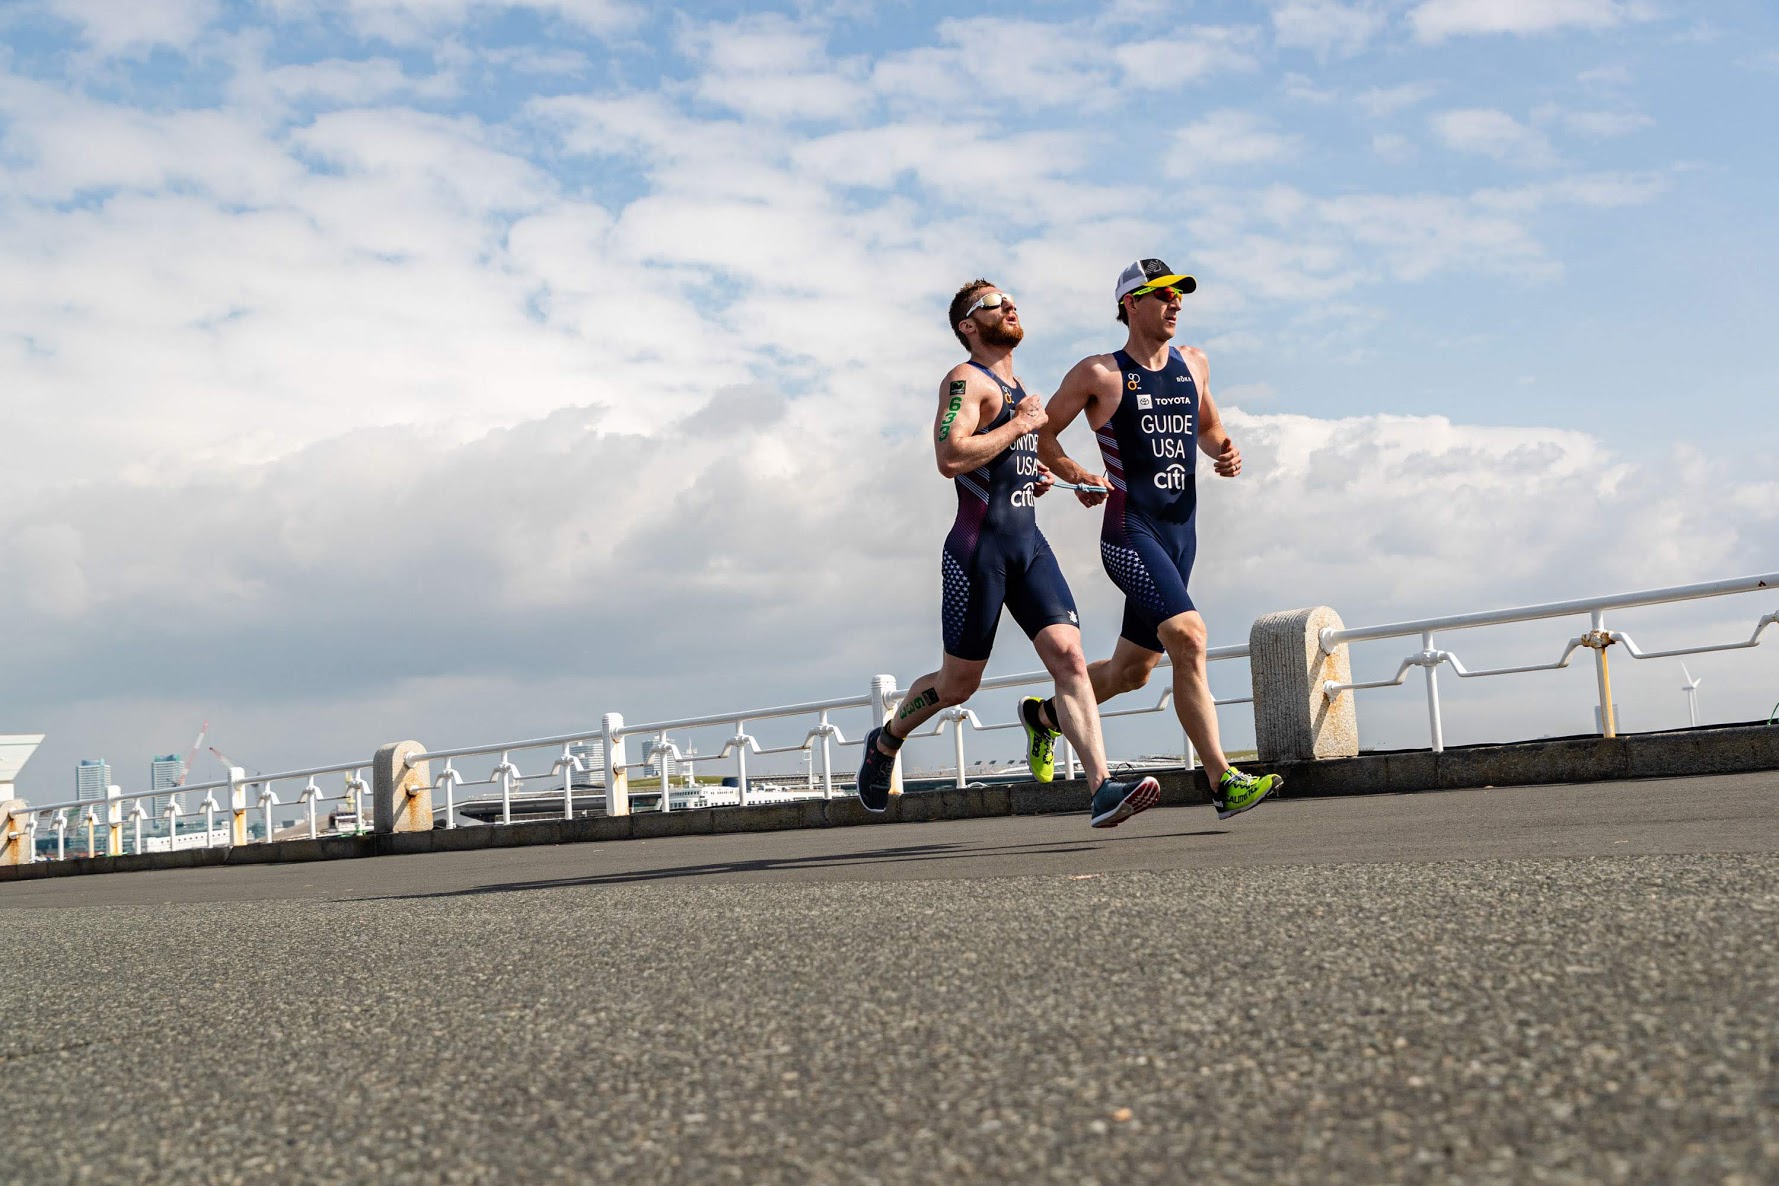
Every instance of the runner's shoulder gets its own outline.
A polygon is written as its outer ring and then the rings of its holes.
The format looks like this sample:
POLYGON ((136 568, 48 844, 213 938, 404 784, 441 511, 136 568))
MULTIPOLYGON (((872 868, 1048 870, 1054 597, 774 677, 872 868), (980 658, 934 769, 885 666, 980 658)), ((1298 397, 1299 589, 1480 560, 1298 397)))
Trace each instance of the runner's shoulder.
POLYGON ((1197 347, 1188 345, 1176 346, 1176 348, 1183 358, 1192 369, 1201 373, 1208 372, 1208 358, 1204 351, 1197 347))
POLYGON ((1118 391, 1120 381, 1120 370, 1114 353, 1104 353, 1087 356, 1073 366, 1065 379, 1065 385, 1076 386, 1091 394, 1100 394, 1118 391))
POLYGON ((951 398, 963 396, 979 386, 978 382, 981 378, 980 372, 970 362, 962 362, 947 371, 941 382, 939 392, 942 403, 951 398))
POLYGON ((964 382, 966 391, 982 387, 996 388, 994 382, 974 363, 966 360, 957 364, 946 373, 941 384, 942 391, 949 392, 953 391, 953 385, 959 382, 964 382))

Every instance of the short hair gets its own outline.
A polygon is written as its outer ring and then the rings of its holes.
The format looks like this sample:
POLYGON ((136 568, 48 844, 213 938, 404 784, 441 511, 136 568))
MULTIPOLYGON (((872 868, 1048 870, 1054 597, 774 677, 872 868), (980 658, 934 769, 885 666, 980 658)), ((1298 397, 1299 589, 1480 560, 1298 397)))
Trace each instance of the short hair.
POLYGON ((1117 321, 1128 326, 1128 313, 1124 300, 1121 296, 1118 301, 1118 306, 1116 316, 1117 321))
POLYGON ((984 278, 977 278, 967 283, 959 289, 950 302, 949 311, 949 326, 961 345, 968 349, 970 344, 958 327, 964 316, 966 311, 974 302, 975 296, 983 290, 997 287, 992 282, 984 278))

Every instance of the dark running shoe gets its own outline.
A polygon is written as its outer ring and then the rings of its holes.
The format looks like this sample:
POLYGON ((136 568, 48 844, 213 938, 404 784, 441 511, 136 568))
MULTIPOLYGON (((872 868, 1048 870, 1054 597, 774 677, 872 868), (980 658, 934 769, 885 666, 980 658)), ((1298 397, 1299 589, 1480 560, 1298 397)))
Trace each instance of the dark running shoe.
POLYGON ((882 730, 880 726, 869 733, 864 742, 864 755, 857 779, 857 794, 862 805, 870 812, 879 813, 886 811, 889 801, 895 757, 883 754, 876 745, 882 730))
POLYGON ((1145 777, 1135 782, 1120 782, 1108 779, 1101 784, 1091 800, 1091 826, 1097 828, 1109 828, 1117 826, 1132 816, 1156 805, 1159 800, 1159 785, 1155 777, 1145 777))

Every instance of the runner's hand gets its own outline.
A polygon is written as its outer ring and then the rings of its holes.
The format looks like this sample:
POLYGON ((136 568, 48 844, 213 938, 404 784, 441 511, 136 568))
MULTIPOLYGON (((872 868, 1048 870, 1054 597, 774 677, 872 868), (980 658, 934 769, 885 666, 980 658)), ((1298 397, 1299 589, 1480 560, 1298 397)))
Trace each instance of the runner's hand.
POLYGON ((1054 475, 1050 469, 1041 463, 1038 463, 1036 477, 1033 483, 1033 493, 1035 497, 1041 497, 1049 491, 1055 479, 1054 475))
POLYGON ((1099 475, 1084 474, 1077 481, 1075 485, 1094 488, 1076 491, 1076 497, 1082 506, 1092 508, 1105 501, 1110 486, 1105 479, 1099 475))
POLYGON ((1234 477, 1240 473, 1242 465, 1241 455, 1232 438, 1225 437, 1222 447, 1214 459, 1214 470, 1219 476, 1234 477))
POLYGON ((1042 427, 1047 423, 1048 417, 1041 400, 1036 395, 1028 395, 1016 405, 1016 419, 1021 426, 1023 432, 1030 432, 1042 427))

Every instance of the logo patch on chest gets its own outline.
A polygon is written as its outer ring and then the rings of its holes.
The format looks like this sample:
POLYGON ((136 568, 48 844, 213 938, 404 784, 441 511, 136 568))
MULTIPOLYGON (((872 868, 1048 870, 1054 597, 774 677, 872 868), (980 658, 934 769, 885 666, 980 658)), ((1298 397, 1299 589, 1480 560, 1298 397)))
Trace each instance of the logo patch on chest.
POLYGON ((1150 410, 1153 406, 1153 400, 1151 396, 1145 393, 1138 393, 1136 396, 1136 405, 1139 410, 1150 410))

